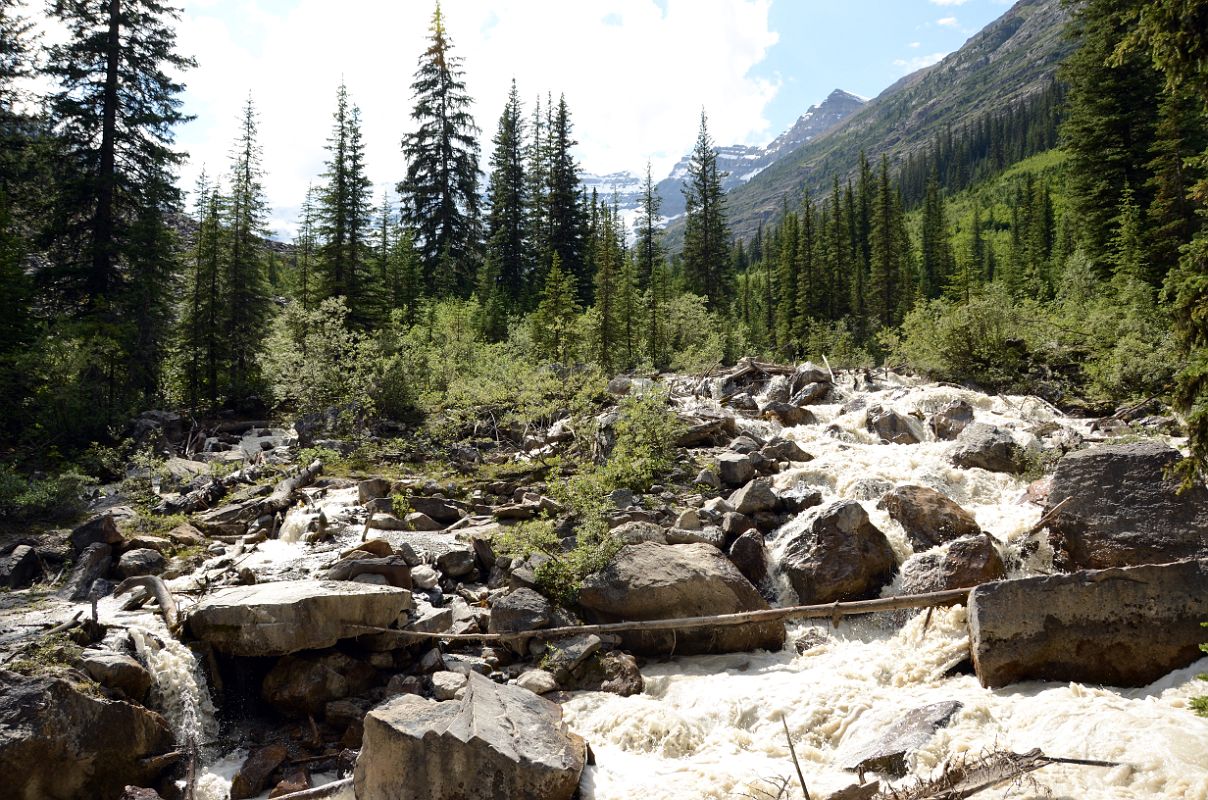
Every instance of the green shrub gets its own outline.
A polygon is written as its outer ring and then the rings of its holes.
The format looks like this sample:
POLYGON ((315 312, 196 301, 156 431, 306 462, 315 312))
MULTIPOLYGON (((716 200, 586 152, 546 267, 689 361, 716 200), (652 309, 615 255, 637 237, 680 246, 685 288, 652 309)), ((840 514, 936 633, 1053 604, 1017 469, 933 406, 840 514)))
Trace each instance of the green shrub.
POLYGON ((675 443, 684 425, 669 407, 666 392, 659 387, 645 392, 628 395, 621 400, 615 425, 616 442, 607 462, 603 465, 601 479, 605 491, 623 487, 642 492, 647 491, 651 484, 671 470, 676 453, 675 443))
POLYGON ((69 519, 83 513, 85 506, 83 494, 86 488, 95 484, 95 479, 72 471, 45 478, 24 477, 8 464, 0 464, 0 516, 17 522, 30 521, 53 521, 69 519))
POLYGON ((502 554, 523 559, 539 553, 547 558, 534 571, 536 586, 543 594, 564 607, 572 607, 576 602, 585 577, 604 568, 619 549, 619 542, 608 535, 606 525, 601 536, 597 525, 579 525, 575 547, 565 551, 552 523, 546 520, 524 522, 505 528, 495 540, 495 544, 502 554))

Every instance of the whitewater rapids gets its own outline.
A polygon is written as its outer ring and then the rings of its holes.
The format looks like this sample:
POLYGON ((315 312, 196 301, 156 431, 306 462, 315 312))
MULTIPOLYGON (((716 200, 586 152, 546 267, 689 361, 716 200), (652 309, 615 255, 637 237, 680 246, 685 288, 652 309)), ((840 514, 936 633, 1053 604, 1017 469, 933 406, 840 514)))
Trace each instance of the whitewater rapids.
MULTIPOLYGON (((578 693, 563 706, 568 724, 591 744, 597 762, 583 773, 583 797, 598 800, 685 798, 774 798, 779 781, 791 777, 789 797, 800 797, 784 731, 787 724, 810 792, 821 797, 858 781, 836 762, 844 748, 871 738, 897 717, 918 706, 953 699, 964 705, 951 722, 906 761, 912 777, 934 774, 947 760, 1005 749, 1023 752, 1038 747, 1047 755, 1121 762, 1117 768, 1053 765, 978 797, 1138 800, 1145 797, 1208 800, 1208 722, 1188 709, 1188 699, 1208 689, 1195 675, 1208 670, 1208 658, 1142 689, 1125 690, 1081 685, 1031 682, 996 690, 982 689, 975 676, 956 668, 969 657, 964 607, 909 614, 883 615, 846 621, 836 630, 824 627, 828 641, 797 656, 791 642, 809 626, 790 626, 789 643, 782 652, 682 658, 645 666, 646 693, 627 698, 601 693, 578 693)), ((774 423, 740 420, 740 426, 765 436, 775 432, 797 441, 815 459, 775 477, 778 489, 801 484, 823 491, 824 501, 859 500, 903 560, 914 552, 901 527, 875 506, 877 496, 894 485, 919 484, 940 490, 967 509, 996 540, 1014 578, 1048 571, 1052 552, 1019 547, 1040 516, 1040 507, 1022 500, 1028 481, 1017 476, 954 468, 946 458, 952 444, 931 439, 915 445, 885 445, 864 429, 865 408, 876 404, 907 414, 929 415, 954 399, 971 402, 977 419, 1010 430, 1019 444, 1036 452, 1041 444, 1036 435, 1086 435, 1086 423, 1066 418, 1034 397, 998 397, 893 378, 893 385, 871 392, 843 392, 864 403, 811 406, 819 423, 780 431, 774 423)), ((773 553, 810 518, 808 511, 768 540, 773 553)), ((794 602, 791 589, 781 586, 781 602, 794 602)))

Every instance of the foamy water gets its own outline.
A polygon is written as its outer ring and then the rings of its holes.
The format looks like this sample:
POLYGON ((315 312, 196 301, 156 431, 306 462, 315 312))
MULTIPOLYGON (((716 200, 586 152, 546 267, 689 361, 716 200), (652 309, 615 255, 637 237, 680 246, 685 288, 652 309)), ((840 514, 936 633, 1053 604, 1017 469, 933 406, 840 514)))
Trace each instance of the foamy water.
MULTIPOLYGON (((836 761, 845 746, 866 741, 907 710, 953 699, 964 704, 950 724, 907 760, 912 776, 927 776, 949 760, 1005 748, 1022 752, 1038 747, 1048 755, 1122 762, 1120 767, 1048 766, 1017 783, 981 793, 978 797, 1056 797, 1070 800, 1156 798, 1208 799, 1208 722, 1187 710, 1189 698, 1208 690, 1195 674, 1208 670, 1208 658, 1143 689, 1124 690, 1068 684, 1028 683, 997 690, 984 690, 973 675, 952 673, 969 655, 964 607, 914 613, 899 629, 901 614, 845 621, 826 643, 797 656, 791 645, 783 652, 684 658, 645 667, 646 693, 629 699, 601 693, 580 693, 563 706, 570 726, 591 743, 597 762, 584 773, 583 796, 600 800, 775 797, 774 779, 795 778, 783 727, 787 723, 811 794, 823 796, 858 781, 836 761)), ((954 468, 947 459, 954 444, 930 438, 917 445, 884 445, 864 429, 864 408, 842 413, 842 404, 811 406, 819 423, 784 430, 766 421, 739 420, 740 427, 766 436, 777 433, 797 441, 815 459, 774 478, 778 489, 801 484, 823 491, 824 504, 839 499, 859 500, 902 560, 914 553, 901 527, 875 506, 883 488, 917 483, 942 491, 972 513, 1008 556, 1041 515, 1040 507, 1021 501, 1028 482, 1017 476, 954 468)), ((955 398, 973 404, 976 420, 1008 429, 1022 447, 1039 448, 1031 429, 1053 422, 1085 435, 1085 422, 1067 419, 1036 398, 988 396, 956 388, 914 385, 896 378, 897 386, 861 394, 869 405, 929 415, 955 398)), ((1052 555, 1044 548, 1013 564, 1014 577, 1048 570, 1052 555)), ((809 510, 770 537, 774 552, 817 512, 809 510)), ((790 627, 790 643, 806 626, 790 627)), ((784 602, 795 600, 785 586, 784 602)))

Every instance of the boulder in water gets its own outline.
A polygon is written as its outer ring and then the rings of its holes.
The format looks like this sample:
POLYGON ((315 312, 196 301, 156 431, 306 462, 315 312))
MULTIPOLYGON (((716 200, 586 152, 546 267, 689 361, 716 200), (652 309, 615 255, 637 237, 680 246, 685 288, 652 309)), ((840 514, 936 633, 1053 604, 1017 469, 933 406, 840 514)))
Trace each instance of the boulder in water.
POLYGON ((769 558, 763 535, 756 530, 748 530, 736 538, 730 547, 728 555, 735 566, 743 576, 756 587, 761 586, 767 578, 769 558))
POLYGON ((877 435, 882 443, 907 445, 920 443, 924 439, 919 421, 895 411, 878 406, 874 406, 868 409, 866 417, 866 426, 869 431, 877 435))
POLYGON ((731 452, 720 454, 717 464, 719 476, 723 485, 729 487, 741 487, 754 477, 755 469, 748 455, 731 452))
POLYGON ((1198 483, 1180 494, 1178 479, 1166 473, 1181 457, 1176 449, 1155 440, 1125 444, 1110 444, 1065 455, 1057 464, 1046 503, 1046 513, 1053 513, 1048 525, 1060 566, 1067 568, 1101 568, 1165 562, 1183 558, 1208 556, 1208 490, 1198 483))
POLYGON ((854 501, 842 500, 825 507, 810 521, 805 529, 793 537, 785 546, 780 566, 792 584, 801 604, 817 604, 873 598, 892 577, 896 562, 892 548, 883 533, 872 524, 862 506, 854 501))
POLYGON ((974 517, 949 498, 936 490, 921 486, 907 485, 897 487, 882 495, 878 507, 886 510, 892 518, 902 526, 915 550, 921 551, 961 537, 980 534, 980 529, 974 517))
POLYGON ((330 648, 339 640, 369 633, 365 628, 385 628, 393 625, 401 613, 412 606, 411 592, 398 588, 339 581, 297 580, 221 589, 205 596, 188 618, 188 627, 193 636, 209 643, 221 652, 242 656, 284 655, 304 650, 330 648))
POLYGON ((1201 622, 1208 619, 1208 558, 1160 565, 1147 565, 996 582, 981 585, 971 592, 968 612, 974 667, 983 687, 996 688, 1027 679, 1143 687, 1174 670, 1191 664, 1203 655, 1198 645, 1205 639, 1201 622))
POLYGON ((761 415, 765 418, 774 420, 783 426, 788 427, 813 424, 817 421, 814 414, 808 410, 786 402, 770 402, 761 409, 761 415))
POLYGON ((878 726, 877 732, 867 739, 849 744, 845 742, 836 758, 845 769, 861 773, 874 772, 902 778, 907 772, 906 756, 928 744, 938 728, 946 726, 962 707, 960 701, 944 701, 910 710, 886 726, 878 726))
POLYGON ((974 419, 974 410, 971 404, 961 398, 949 403, 933 415, 929 421, 930 427, 937 440, 954 440, 974 419))
POLYGON ((1010 433, 997 427, 983 423, 973 423, 962 430, 956 441, 956 446, 951 455, 952 462, 955 466, 966 469, 979 468, 987 471, 1017 474, 1026 469, 1026 458, 1024 450, 1015 441, 1010 433))
POLYGON ((287 747, 280 744, 271 744, 252 751, 233 777, 230 792, 230 800, 244 800, 255 797, 261 793, 267 783, 270 776, 288 757, 287 747))
MULTIPOLYGON (((579 604, 596 619, 603 622, 648 620, 725 614, 766 609, 768 605, 751 584, 717 548, 705 544, 663 545, 644 543, 624 547, 603 570, 586 578, 579 594, 579 604)), ((623 634, 624 647, 637 653, 652 655, 716 653, 763 649, 778 650, 785 639, 784 627, 779 621, 747 625, 662 631, 640 631, 623 634)))
POLYGON ((496 684, 477 673, 469 674, 462 699, 439 703, 404 694, 370 711, 365 717, 363 743, 353 776, 357 798, 391 798, 395 800, 499 800, 503 798, 541 798, 545 800, 569 800, 576 795, 586 756, 585 742, 566 727, 559 707, 523 688, 496 684))
POLYGON ((63 800, 86 797, 101 800, 116 800, 128 784, 145 785, 155 781, 168 763, 153 757, 166 754, 172 748, 172 734, 163 716, 128 702, 106 700, 82 694, 64 679, 52 677, 30 677, 0 670, 0 775, 4 776, 3 792, 6 797, 63 800))
POLYGON ((320 714, 328 702, 356 695, 368 689, 376 679, 376 669, 341 652, 290 654, 281 658, 263 680, 261 694, 265 701, 285 717, 296 718, 320 714))
POLYGON ((941 550, 934 550, 914 556, 902 564, 901 571, 901 594, 915 594, 969 587, 1005 578, 1005 565, 991 538, 983 533, 954 540, 941 550))
POLYGON ((775 510, 779 504, 779 499, 773 490, 770 480, 766 478, 758 478, 749 482, 730 496, 728 502, 735 512, 746 515, 751 515, 757 512, 775 510))

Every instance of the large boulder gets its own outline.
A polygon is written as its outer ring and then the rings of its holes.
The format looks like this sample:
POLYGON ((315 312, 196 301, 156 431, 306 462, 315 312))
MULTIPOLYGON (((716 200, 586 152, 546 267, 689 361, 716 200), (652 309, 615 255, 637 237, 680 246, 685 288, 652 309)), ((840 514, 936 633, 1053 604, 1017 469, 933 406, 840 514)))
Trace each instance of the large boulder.
POLYGON ((774 420, 785 427, 815 424, 817 418, 811 411, 786 402, 770 402, 761 409, 761 414, 764 418, 774 420))
POLYGON ((719 477, 724 486, 731 487, 741 487, 754 477, 755 468, 749 455, 733 452, 728 452, 720 455, 717 464, 719 477))
POLYGON ((72 601, 86 600, 94 583, 108 574, 112 564, 112 546, 97 541, 87 546, 80 555, 72 572, 59 594, 72 601))
MULTIPOLYGON (((633 621, 716 615, 767 609, 768 605, 751 584, 718 549, 706 544, 662 545, 644 543, 624 547, 603 570, 586 578, 579 594, 579 604, 595 619, 602 622, 633 621)), ((622 635, 626 649, 648 655, 718 653, 760 649, 778 650, 784 643, 785 632, 781 622, 765 622, 757 624, 665 631, 633 632, 622 635)))
POLYGON ((114 569, 119 577, 126 578, 149 575, 156 575, 163 572, 167 565, 167 560, 162 553, 149 547, 140 547, 123 553, 114 569))
POLYGON ((92 518, 73 529, 69 537, 72 547, 77 553, 81 553, 93 544, 99 543, 111 546, 121 545, 122 541, 122 536, 117 526, 114 516, 109 512, 92 518))
POLYGON ((145 785, 156 781, 166 762, 153 758, 172 750, 172 734, 166 721, 158 714, 131 703, 101 699, 81 693, 63 679, 51 677, 30 677, 0 670, 0 775, 4 775, 2 796, 16 800, 72 800, 83 797, 112 800, 120 797, 126 784, 145 785))
POLYGON ((84 650, 80 656, 80 667, 91 677, 103 686, 120 691, 134 702, 143 702, 153 682, 151 674, 140 662, 126 654, 106 649, 84 650))
POLYGON ((971 592, 968 614, 974 667, 983 686, 994 688, 1025 680, 1070 681, 1121 686, 1145 686, 1176 669, 1190 665, 1203 655, 1198 646, 1205 639, 1201 622, 1208 619, 1208 558, 1161 565, 1148 565, 997 582, 981 585, 971 592))
POLYGON ((526 587, 518 587, 492 601, 489 628, 489 633, 513 632, 535 630, 549 626, 554 616, 554 609, 549 600, 539 593, 526 587))
POLYGON ((190 634, 227 654, 243 656, 284 655, 304 650, 329 648, 339 640, 373 632, 369 628, 389 628, 413 602, 411 593, 400 588, 339 581, 297 580, 222 589, 205 596, 188 618, 190 634))
POLYGON ((28 587, 41 572, 41 567, 37 553, 32 546, 21 544, 12 549, 8 554, 0 556, 0 588, 19 589, 28 587))
POLYGON ((985 423, 972 423, 963 429, 956 440, 956 445, 951 454, 951 461, 955 466, 966 469, 979 468, 989 471, 1015 474, 1024 471, 1027 465, 1025 452, 1015 441, 1009 432, 985 423))
POLYGON ((1208 556, 1208 490, 1198 483, 1179 495, 1179 481, 1166 473, 1181 456, 1175 449, 1156 441, 1110 444, 1065 455, 1057 464, 1045 509, 1051 516, 1048 526, 1059 563, 1064 568, 1101 568, 1165 562, 1183 558, 1208 556))
POLYGON ((566 728, 560 707, 523 688, 496 684, 475 672, 470 674, 461 700, 436 703, 411 695, 402 695, 370 711, 365 718, 362 748, 354 773, 355 795, 362 800, 502 800, 509 798, 541 798, 545 800, 568 800, 576 795, 586 756, 585 742, 566 728))
POLYGON ((329 702, 360 694, 370 688, 376 677, 376 670, 366 664, 338 651, 289 655, 279 659, 263 680, 260 696, 283 716, 294 718, 318 716, 329 702))
POLYGON ((756 530, 748 530, 736 538, 730 547, 728 552, 729 558, 742 575, 756 587, 761 586, 768 577, 768 568, 769 558, 763 535, 756 530))
POLYGON ((896 563, 893 550, 884 534, 872 524, 864 508, 856 501, 842 500, 825 507, 797 534, 784 545, 780 566, 782 572, 788 577, 802 604, 817 604, 873 598, 891 580, 896 563))
POLYGON ((901 565, 901 594, 918 594, 973 586, 1002 579, 1006 575, 1005 564, 989 535, 979 534, 954 540, 944 548, 913 556, 901 565))
POLYGON ((771 481, 766 478, 758 478, 749 482, 744 486, 733 493, 727 501, 737 514, 751 515, 757 512, 775 510, 779 504, 779 499, 772 488, 771 481))
POLYGON ((921 551, 961 537, 980 534, 980 528, 972 515, 940 492, 923 486, 906 485, 896 487, 882 496, 877 506, 886 510, 892 518, 902 526, 915 550, 921 551))
POLYGON ((971 404, 964 400, 959 399, 949 403, 934 414, 929 421, 929 425, 937 440, 954 440, 974 419, 974 410, 971 404))
POLYGON ((868 409, 866 416, 866 426, 868 431, 877 435, 882 443, 907 445, 920 443, 924 439, 920 423, 913 418, 879 406, 873 406, 868 409))

